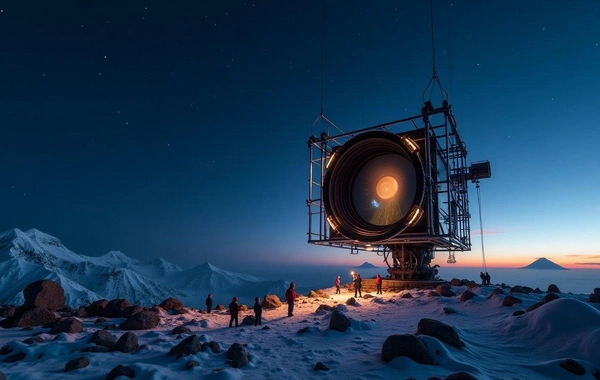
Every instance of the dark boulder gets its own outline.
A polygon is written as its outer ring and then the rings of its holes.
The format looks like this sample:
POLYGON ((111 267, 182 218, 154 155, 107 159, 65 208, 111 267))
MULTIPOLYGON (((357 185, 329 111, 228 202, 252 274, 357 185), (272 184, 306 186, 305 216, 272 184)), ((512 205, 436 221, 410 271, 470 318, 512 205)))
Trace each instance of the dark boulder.
POLYGON ((199 362, 195 360, 191 360, 187 362, 184 368, 188 370, 198 366, 200 366, 200 362, 199 362))
POLYGON ((313 369, 319 371, 328 371, 331 369, 328 367, 323 363, 319 361, 314 365, 313 369))
POLYGON ((419 321, 417 329, 417 335, 428 335, 436 338, 443 342, 460 350, 464 345, 455 329, 454 328, 439 321, 431 319, 424 318, 419 321))
POLYGON ((17 316, 15 318, 12 324, 12 327, 24 327, 45 326, 55 322, 57 318, 54 312, 45 308, 35 307, 24 311, 17 316))
POLYGON ((24 305, 27 308, 43 308, 54 311, 61 309, 65 306, 65 300, 64 290, 60 284, 51 280, 39 280, 31 283, 26 286, 23 292, 25 300, 24 305))
POLYGON ((122 317, 122 314, 125 309, 131 306, 130 302, 125 299, 114 299, 109 301, 103 311, 103 316, 109 318, 118 318, 122 317))
POLYGON ((83 325, 81 321, 77 318, 69 317, 58 322, 54 324, 51 328, 49 332, 51 334, 58 334, 62 332, 67 333, 80 333, 83 329, 83 325))
POLYGON ((226 353, 226 358, 228 359, 228 363, 234 368, 240 368, 249 363, 249 357, 248 353, 243 345, 239 343, 233 343, 230 347, 226 353))
POLYGON ((527 307, 525 311, 528 312, 534 310, 547 303, 557 299, 560 298, 556 293, 548 293, 538 302, 527 307))
POLYGON ((128 318, 144 310, 141 306, 137 305, 132 305, 134 306, 130 306, 124 309, 121 315, 121 317, 126 318, 128 318))
POLYGON ((88 357, 83 356, 76 359, 74 359, 66 363, 64 371, 69 372, 74 370, 83 368, 87 367, 90 363, 90 361, 88 357))
POLYGON ((105 380, 114 380, 121 376, 124 376, 130 378, 134 378, 135 376, 135 371, 129 367, 122 365, 118 365, 110 371, 108 375, 105 378, 105 380))
POLYGON ((26 355, 24 352, 18 352, 14 354, 7 357, 2 361, 5 363, 12 363, 25 359, 26 355))
POLYGON ((34 336, 23 340, 23 344, 24 343, 29 345, 39 343, 46 343, 46 340, 39 336, 34 336))
POLYGON ((547 292, 550 293, 561 293, 557 285, 553 284, 552 284, 548 286, 547 292))
POLYGON ((462 302, 466 302, 466 301, 471 299, 475 297, 478 297, 477 294, 469 290, 465 290, 461 295, 460 298, 462 302))
POLYGON ((92 302, 89 306, 85 307, 85 311, 89 317, 94 317, 101 316, 104 314, 104 310, 107 304, 108 304, 108 300, 104 299, 103 299, 92 302))
POLYGON ((477 380, 477 378, 469 373, 467 372, 462 371, 460 372, 453 373, 447 376, 444 380, 477 380))
POLYGON ((139 346, 138 342, 138 338, 136 334, 131 332, 126 332, 119 338, 113 347, 114 351, 119 351, 124 353, 128 353, 137 350, 139 346))
POLYGON ((351 322, 349 318, 342 312, 338 310, 334 310, 331 316, 329 325, 329 329, 338 331, 343 332, 347 330, 351 326, 351 322))
POLYGON ((176 355, 177 358, 194 354, 197 352, 201 351, 202 347, 202 343, 197 335, 194 334, 186 338, 179 343, 168 351, 168 356, 176 355))
POLYGON ((157 312, 150 311, 143 311, 136 314, 129 318, 119 326, 120 329, 125 330, 141 330, 152 329, 158 326, 160 322, 160 318, 157 312))
POLYGON ((107 347, 108 349, 112 350, 115 344, 116 344, 116 340, 112 333, 107 330, 98 330, 92 334, 86 343, 93 343, 99 346, 107 347))
POLYGON ((577 361, 573 359, 567 359, 560 363, 560 366, 570 372, 576 375, 583 375, 587 372, 586 371, 585 367, 577 361))
POLYGON ((161 302, 159 306, 161 307, 166 311, 171 311, 179 309, 182 309, 184 306, 182 302, 176 298, 166 298, 163 302, 161 302))
POLYGON ((185 326, 176 326, 171 332, 171 334, 175 335, 184 334, 192 334, 192 330, 185 326))
POLYGON ((401 335, 392 335, 387 338, 383 344, 382 349, 382 358, 385 362, 389 362, 397 357, 407 357, 420 364, 433 364, 433 360, 427 350, 423 342, 413 335, 407 334, 401 335))
POLYGON ((452 290, 452 288, 450 284, 440 284, 435 289, 437 293, 444 297, 452 297, 456 295, 452 290))
POLYGON ((219 343, 215 341, 212 341, 208 342, 202 343, 201 348, 202 351, 206 351, 206 349, 209 349, 212 353, 217 354, 219 354, 221 351, 219 343))
POLYGON ((508 295, 504 297, 502 303, 503 306, 507 306, 509 307, 514 305, 515 304, 524 302, 522 300, 516 297, 511 295, 508 295))

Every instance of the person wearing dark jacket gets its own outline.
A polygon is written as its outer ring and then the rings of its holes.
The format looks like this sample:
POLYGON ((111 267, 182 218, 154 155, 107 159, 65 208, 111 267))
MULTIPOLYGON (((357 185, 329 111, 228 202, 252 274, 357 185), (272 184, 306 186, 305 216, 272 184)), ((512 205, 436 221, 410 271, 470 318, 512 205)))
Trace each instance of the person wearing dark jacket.
POLYGON ((233 322, 235 321, 235 326, 237 327, 239 326, 238 319, 239 308, 238 299, 237 297, 233 297, 232 301, 229 305, 229 311, 231 316, 230 318, 229 327, 232 327, 233 322))
POLYGON ((255 319, 255 326, 263 324, 262 323, 262 306, 260 302, 260 298, 256 296, 255 301, 254 307, 255 319))
POLYGON ((212 298, 212 294, 208 294, 208 298, 207 296, 205 303, 207 308, 207 313, 210 314, 212 309, 213 302, 212 298))
POLYGON ((341 279, 339 275, 338 275, 335 280, 336 292, 335 294, 340 294, 341 292, 340 288, 341 286, 341 279))
POLYGON ((355 293, 355 298, 356 298, 358 294, 358 297, 362 297, 361 288, 362 280, 360 276, 360 274, 356 274, 353 283, 354 283, 355 293))
POLYGON ((294 301, 297 297, 297 295, 295 291, 295 284, 291 283, 285 294, 285 298, 288 304, 288 317, 289 317, 293 316, 294 302, 294 301))

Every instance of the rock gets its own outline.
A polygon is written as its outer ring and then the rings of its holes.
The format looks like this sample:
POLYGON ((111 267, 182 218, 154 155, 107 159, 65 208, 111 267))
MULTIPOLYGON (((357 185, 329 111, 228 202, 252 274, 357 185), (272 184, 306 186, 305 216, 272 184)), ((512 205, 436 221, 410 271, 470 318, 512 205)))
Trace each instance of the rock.
POLYGON ((133 305, 126 308, 125 308, 121 314, 121 317, 126 318, 128 318, 144 310, 141 306, 137 305, 133 305))
POLYGON ((451 285, 447 284, 440 284, 435 289, 437 293, 444 297, 452 297, 456 295, 452 290, 451 285))
POLYGON ((104 299, 103 299, 92 302, 89 306, 85 307, 85 311, 89 317, 93 317, 102 316, 105 308, 108 303, 108 300, 104 299))
POLYGON ((128 300, 124 299, 114 299, 109 301, 103 311, 102 316, 109 318, 118 318, 122 317, 122 314, 125 309, 131 306, 128 300))
POLYGON ((469 290, 465 290, 461 295, 460 298, 462 302, 464 302, 471 299, 475 297, 478 297, 477 294, 469 290))
POLYGON ((108 375, 105 378, 105 380, 114 380, 118 378, 119 376, 123 376, 131 378, 135 378, 135 374, 134 370, 126 366, 122 365, 118 365, 110 371, 108 375))
POLYGON ((8 344, 7 344, 0 348, 0 355, 6 355, 14 351, 13 350, 8 344))
POLYGON ((428 292, 427 297, 431 298, 432 297, 438 297, 441 295, 437 292, 432 290, 428 292))
POLYGON ((131 332, 127 332, 121 336, 116 343, 113 348, 115 351, 119 351, 124 353, 128 353, 136 350, 139 346, 138 342, 138 338, 136 334, 131 332))
POLYGON ((312 326, 307 326, 297 331, 297 334, 316 333, 320 332, 320 330, 318 327, 312 326))
POLYGON ((202 351, 206 351, 206 349, 208 349, 213 353, 217 354, 220 353, 220 346, 218 342, 214 341, 212 341, 208 342, 202 343, 201 348, 202 351))
POLYGON ((88 357, 83 356, 76 359, 74 359, 66 363, 64 371, 69 372, 74 370, 79 369, 86 367, 90 364, 90 361, 88 357))
POLYGON ((46 343, 45 339, 39 336, 34 336, 23 340, 23 343, 30 345, 30 344, 41 343, 46 343))
POLYGON ((593 293, 594 294, 590 294, 590 296, 588 302, 595 303, 600 303, 600 295, 593 293))
POLYGON ((27 308, 44 308, 51 311, 55 311, 64 307, 66 299, 65 300, 64 290, 60 284, 54 281, 45 279, 36 281, 35 281, 27 285, 23 291, 23 294, 25 299, 24 306, 27 308))
POLYGON ((70 317, 56 323, 50 329, 49 333, 55 335, 63 332, 71 334, 72 333, 80 333, 83 329, 83 325, 80 320, 76 318, 70 317))
POLYGON ((17 361, 23 360, 26 356, 27 355, 23 352, 19 352, 5 358, 3 362, 6 363, 13 363, 17 361))
POLYGON ((238 343, 233 343, 230 347, 226 353, 226 357, 229 361, 229 364, 234 368, 240 368, 249 363, 249 357, 247 352, 245 348, 242 344, 238 343))
POLYGON ((108 321, 108 319, 103 317, 99 317, 99 319, 98 317, 94 323, 96 325, 101 324, 108 321))
POLYGON ((200 363, 198 361, 194 360, 191 360, 186 363, 185 368, 186 369, 188 370, 195 367, 200 366, 200 363))
POLYGON ((452 308, 448 307, 444 307, 443 310, 445 314, 455 314, 456 312, 456 310, 452 308))
POLYGON ((330 329, 342 332, 346 331, 351 325, 350 319, 342 312, 338 310, 334 310, 331 316, 329 325, 329 329, 330 329))
POLYGON ((175 335, 182 334, 192 334, 192 330, 187 327, 183 326, 177 326, 172 330, 171 334, 175 335))
POLYGON ((511 316, 517 316, 525 314, 525 311, 521 310, 517 310, 511 314, 513 315, 511 316))
POLYGON ((405 299, 409 299, 413 298, 412 294, 408 292, 406 293, 405 293, 399 298, 405 299))
POLYGON ((488 299, 489 299, 497 295, 504 295, 504 291, 500 288, 494 288, 488 297, 488 299))
POLYGON ((319 361, 319 362, 316 363, 313 368, 315 369, 313 370, 328 371, 331 369, 328 367, 323 363, 319 361))
POLYGON ((158 326, 160 322, 160 318, 157 312, 150 311, 142 311, 129 318, 118 327, 124 330, 141 330, 152 329, 158 326))
POLYGON ((184 356, 195 354, 197 352, 201 351, 202 347, 202 343, 197 335, 194 334, 186 338, 179 343, 175 346, 168 352, 168 356, 177 355, 177 358, 184 356))
POLYGON ((179 300, 171 297, 164 300, 159 306, 163 308, 166 311, 172 311, 178 309, 180 309, 184 307, 183 303, 179 300))
POLYGON ((532 311, 549 302, 557 299, 560 298, 556 293, 548 293, 538 302, 529 306, 525 311, 528 312, 532 311))
POLYGON ((457 279, 458 278, 454 278, 448 283, 452 286, 459 286, 463 285, 461 280, 457 279))
POLYGON ((567 359, 562 362, 559 365, 563 368, 572 373, 576 375, 583 375, 586 373, 586 369, 580 363, 573 359, 567 359))
POLYGON ((346 302, 346 305, 353 306, 355 306, 357 303, 356 299, 354 297, 350 297, 346 302))
POLYGON ((548 288, 547 292, 550 293, 561 293, 559 289, 556 284, 552 284, 548 286, 548 288))
POLYGON ((10 318, 15 316, 15 313, 17 309, 17 306, 11 305, 6 305, 4 306, 0 306, 0 318, 10 318))
POLYGON ((514 305, 515 304, 524 302, 522 300, 518 298, 511 295, 508 295, 504 297, 502 303, 503 306, 507 306, 509 307, 514 305))
POLYGON ((413 335, 407 334, 401 335, 392 335, 387 338, 383 344, 382 349, 382 358, 385 362, 389 362, 397 357, 407 357, 420 364, 426 364, 430 365, 433 364, 433 360, 429 354, 423 342, 413 335))
POLYGON ((308 296, 310 298, 330 298, 329 294, 325 291, 321 289, 315 291, 314 290, 310 290, 308 296))
POLYGON ((13 323, 12 322, 12 327, 23 327, 44 326, 56 322, 56 316, 54 312, 45 308, 35 307, 30 309, 26 310, 16 317, 13 323))
POLYGON ((275 309, 283 305, 282 304, 282 303, 277 295, 265 295, 263 299, 262 305, 263 309, 275 309))
POLYGON ((444 380, 477 380, 477 378, 469 373, 467 372, 462 371, 460 372, 453 373, 447 376, 444 380))
POLYGON ((324 304, 321 305, 320 304, 315 312, 315 313, 319 314, 323 314, 328 312, 332 310, 333 309, 332 306, 324 304))
POLYGON ((98 330, 91 335, 87 342, 88 343, 93 343, 99 346, 103 346, 111 350, 113 349, 115 344, 116 344, 116 340, 112 333, 107 330, 98 330))
POLYGON ((431 319, 424 318, 419 321, 417 329, 417 335, 428 335, 436 338, 443 342, 460 350, 464 345, 455 329, 454 328, 439 321, 431 319))

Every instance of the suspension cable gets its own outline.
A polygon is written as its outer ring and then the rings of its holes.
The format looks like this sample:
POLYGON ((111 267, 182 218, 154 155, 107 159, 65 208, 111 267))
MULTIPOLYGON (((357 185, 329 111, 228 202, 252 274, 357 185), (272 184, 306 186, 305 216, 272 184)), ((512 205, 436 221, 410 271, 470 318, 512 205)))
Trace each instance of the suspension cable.
POLYGON ((426 94, 429 90, 429 95, 428 100, 431 100, 436 84, 439 89, 443 100, 448 100, 448 93, 444 89, 437 75, 436 63, 435 54, 435 36, 434 19, 433 0, 430 0, 430 19, 431 37, 432 59, 432 76, 430 80, 423 93, 423 102, 425 102, 426 94))
POLYGON ((481 245, 483 261, 483 272, 486 273, 487 271, 487 267, 486 263, 484 245, 483 228, 482 219, 481 202, 480 185, 478 180, 477 179, 476 184, 478 203, 479 213, 480 229, 481 245))

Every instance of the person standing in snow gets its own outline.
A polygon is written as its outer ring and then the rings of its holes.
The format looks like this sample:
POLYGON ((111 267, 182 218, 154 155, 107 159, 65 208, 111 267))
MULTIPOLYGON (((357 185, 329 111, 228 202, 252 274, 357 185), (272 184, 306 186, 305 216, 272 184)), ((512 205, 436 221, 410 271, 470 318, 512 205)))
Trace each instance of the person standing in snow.
POLYGON ((288 304, 288 317, 289 317, 293 316, 294 302, 297 297, 297 295, 295 291, 295 285, 294 283, 290 283, 290 285, 285 294, 285 298, 288 304))
POLYGON ((238 299, 237 297, 233 297, 232 301, 229 305, 229 311, 231 316, 230 318, 229 327, 232 327, 233 321, 235 321, 235 326, 237 327, 239 326, 238 319, 239 308, 238 299))
POLYGON ((255 319, 255 326, 263 324, 262 323, 262 306, 260 302, 260 298, 256 296, 255 301, 254 307, 255 319))
POLYGON ((358 294, 358 297, 362 297, 361 289, 362 281, 360 274, 356 273, 355 276, 353 283, 354 283, 355 294, 355 298, 356 298, 358 294))
POLYGON ((210 314, 212 309, 213 302, 212 298, 212 294, 208 294, 208 298, 207 296, 205 303, 207 308, 207 313, 210 314))
POLYGON ((336 293, 334 294, 340 294, 341 292, 340 288, 341 286, 341 279, 339 275, 336 278, 335 283, 336 289, 336 293))
POLYGON ((376 285, 377 289, 377 293, 375 294, 382 294, 382 279, 380 275, 378 274, 377 273, 375 280, 376 285))

